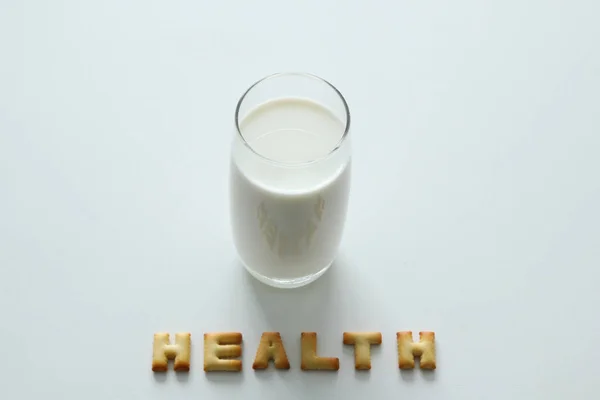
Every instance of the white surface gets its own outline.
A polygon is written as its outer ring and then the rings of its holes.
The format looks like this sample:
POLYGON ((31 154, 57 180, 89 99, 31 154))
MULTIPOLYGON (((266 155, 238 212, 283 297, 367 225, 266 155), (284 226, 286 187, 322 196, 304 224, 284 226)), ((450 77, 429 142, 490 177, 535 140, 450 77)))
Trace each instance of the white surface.
POLYGON ((42 2, 5 0, 0 3, 0 197, 0 397, 4 399, 180 399, 221 398, 470 399, 587 399, 598 395, 599 317, 600 168, 600 67, 598 1, 401 1, 397 2, 165 1, 42 2), (353 113, 354 177, 348 220, 339 261, 323 278, 304 289, 282 292, 255 282, 235 261, 228 220, 227 172, 235 102, 251 81, 279 70, 307 70, 331 80, 346 95, 353 113), (157 377, 150 372, 152 333, 160 330, 193 332, 193 363, 190 375, 157 377), (236 329, 244 333, 244 372, 236 375, 206 375, 202 370, 202 332, 236 329), (437 333, 438 371, 401 374, 396 368, 394 332, 430 329, 437 333), (250 366, 262 330, 281 330, 294 369, 288 372, 253 373, 250 366), (342 346, 343 330, 380 330, 385 342, 374 352, 371 374, 355 374, 351 349, 342 346), (317 330, 322 354, 340 356, 340 373, 302 373, 299 369, 299 336, 302 331, 317 330))

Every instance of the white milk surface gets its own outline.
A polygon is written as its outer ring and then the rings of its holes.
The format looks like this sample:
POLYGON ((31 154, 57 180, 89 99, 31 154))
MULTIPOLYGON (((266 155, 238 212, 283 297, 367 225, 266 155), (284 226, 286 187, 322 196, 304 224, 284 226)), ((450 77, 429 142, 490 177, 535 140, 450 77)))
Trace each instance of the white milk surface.
POLYGON ((292 98, 271 101, 263 104, 249 112, 240 123, 240 129, 253 153, 238 137, 234 144, 231 171, 231 214, 234 241, 243 263, 256 275, 276 280, 283 286, 296 286, 308 281, 332 263, 342 236, 348 201, 350 180, 349 144, 345 141, 338 150, 330 154, 337 146, 344 132, 344 124, 326 108, 312 101, 292 98))

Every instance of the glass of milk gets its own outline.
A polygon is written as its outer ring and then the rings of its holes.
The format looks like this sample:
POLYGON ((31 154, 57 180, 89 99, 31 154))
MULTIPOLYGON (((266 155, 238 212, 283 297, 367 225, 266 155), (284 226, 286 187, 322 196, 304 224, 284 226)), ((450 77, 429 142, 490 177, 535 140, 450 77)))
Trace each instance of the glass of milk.
POLYGON ((236 131, 232 146, 230 182, 230 212, 234 243, 243 264, 255 278, 272 286, 290 288, 302 286, 313 281, 325 273, 334 260, 341 240, 347 210, 350 186, 350 142, 349 138, 350 118, 349 108, 342 94, 331 84, 316 76, 303 73, 278 73, 262 79, 250 87, 239 100, 235 114, 236 131))

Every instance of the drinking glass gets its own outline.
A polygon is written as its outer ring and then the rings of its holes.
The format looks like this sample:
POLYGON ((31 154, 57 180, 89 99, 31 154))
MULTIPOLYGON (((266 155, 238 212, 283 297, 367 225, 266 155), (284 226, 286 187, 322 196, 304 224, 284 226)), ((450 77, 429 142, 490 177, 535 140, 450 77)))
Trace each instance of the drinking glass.
POLYGON ((230 215, 234 243, 242 263, 255 278, 271 286, 289 288, 306 285, 324 274, 334 260, 342 237, 349 199, 351 159, 349 132, 350 126, 350 114, 348 106, 340 91, 324 79, 308 73, 277 73, 257 81, 241 96, 235 111, 235 132, 231 152, 230 177, 230 215))

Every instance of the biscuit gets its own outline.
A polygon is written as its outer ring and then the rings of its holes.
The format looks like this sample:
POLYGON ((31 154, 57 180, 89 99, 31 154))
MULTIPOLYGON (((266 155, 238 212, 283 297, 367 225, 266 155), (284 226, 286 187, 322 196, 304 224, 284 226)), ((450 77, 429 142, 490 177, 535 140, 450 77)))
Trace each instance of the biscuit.
POLYGON ((420 340, 417 344, 413 342, 412 333, 411 331, 397 332, 398 356, 399 369, 412 369, 415 365, 414 357, 420 357, 420 369, 436 369, 435 337, 435 332, 419 332, 420 340))
POLYGON ((168 360, 174 360, 174 371, 189 371, 190 367, 191 345, 191 334, 186 332, 187 333, 175 333, 175 344, 170 344, 170 337, 169 333, 158 333, 154 334, 153 350, 152 371, 159 372, 167 371, 168 367, 168 360))
POLYGON ((380 332, 343 332, 343 343, 347 345, 354 345, 355 369, 360 370, 370 370, 371 368, 370 346, 374 344, 378 345, 382 343, 382 336, 380 332))
POLYGON ((314 332, 301 332, 301 370, 339 370, 339 359, 337 358, 321 357, 317 356, 317 334, 314 332))
POLYGON ((254 362, 252 366, 253 369, 268 369, 269 361, 273 360, 276 369, 289 369, 290 365, 283 344, 281 337, 279 332, 264 332, 261 337, 254 362))
POLYGON ((204 371, 228 371, 237 372, 242 370, 242 361, 233 359, 232 358, 241 356, 242 350, 240 345, 242 342, 242 333, 230 332, 228 333, 208 333, 204 334, 204 371))

